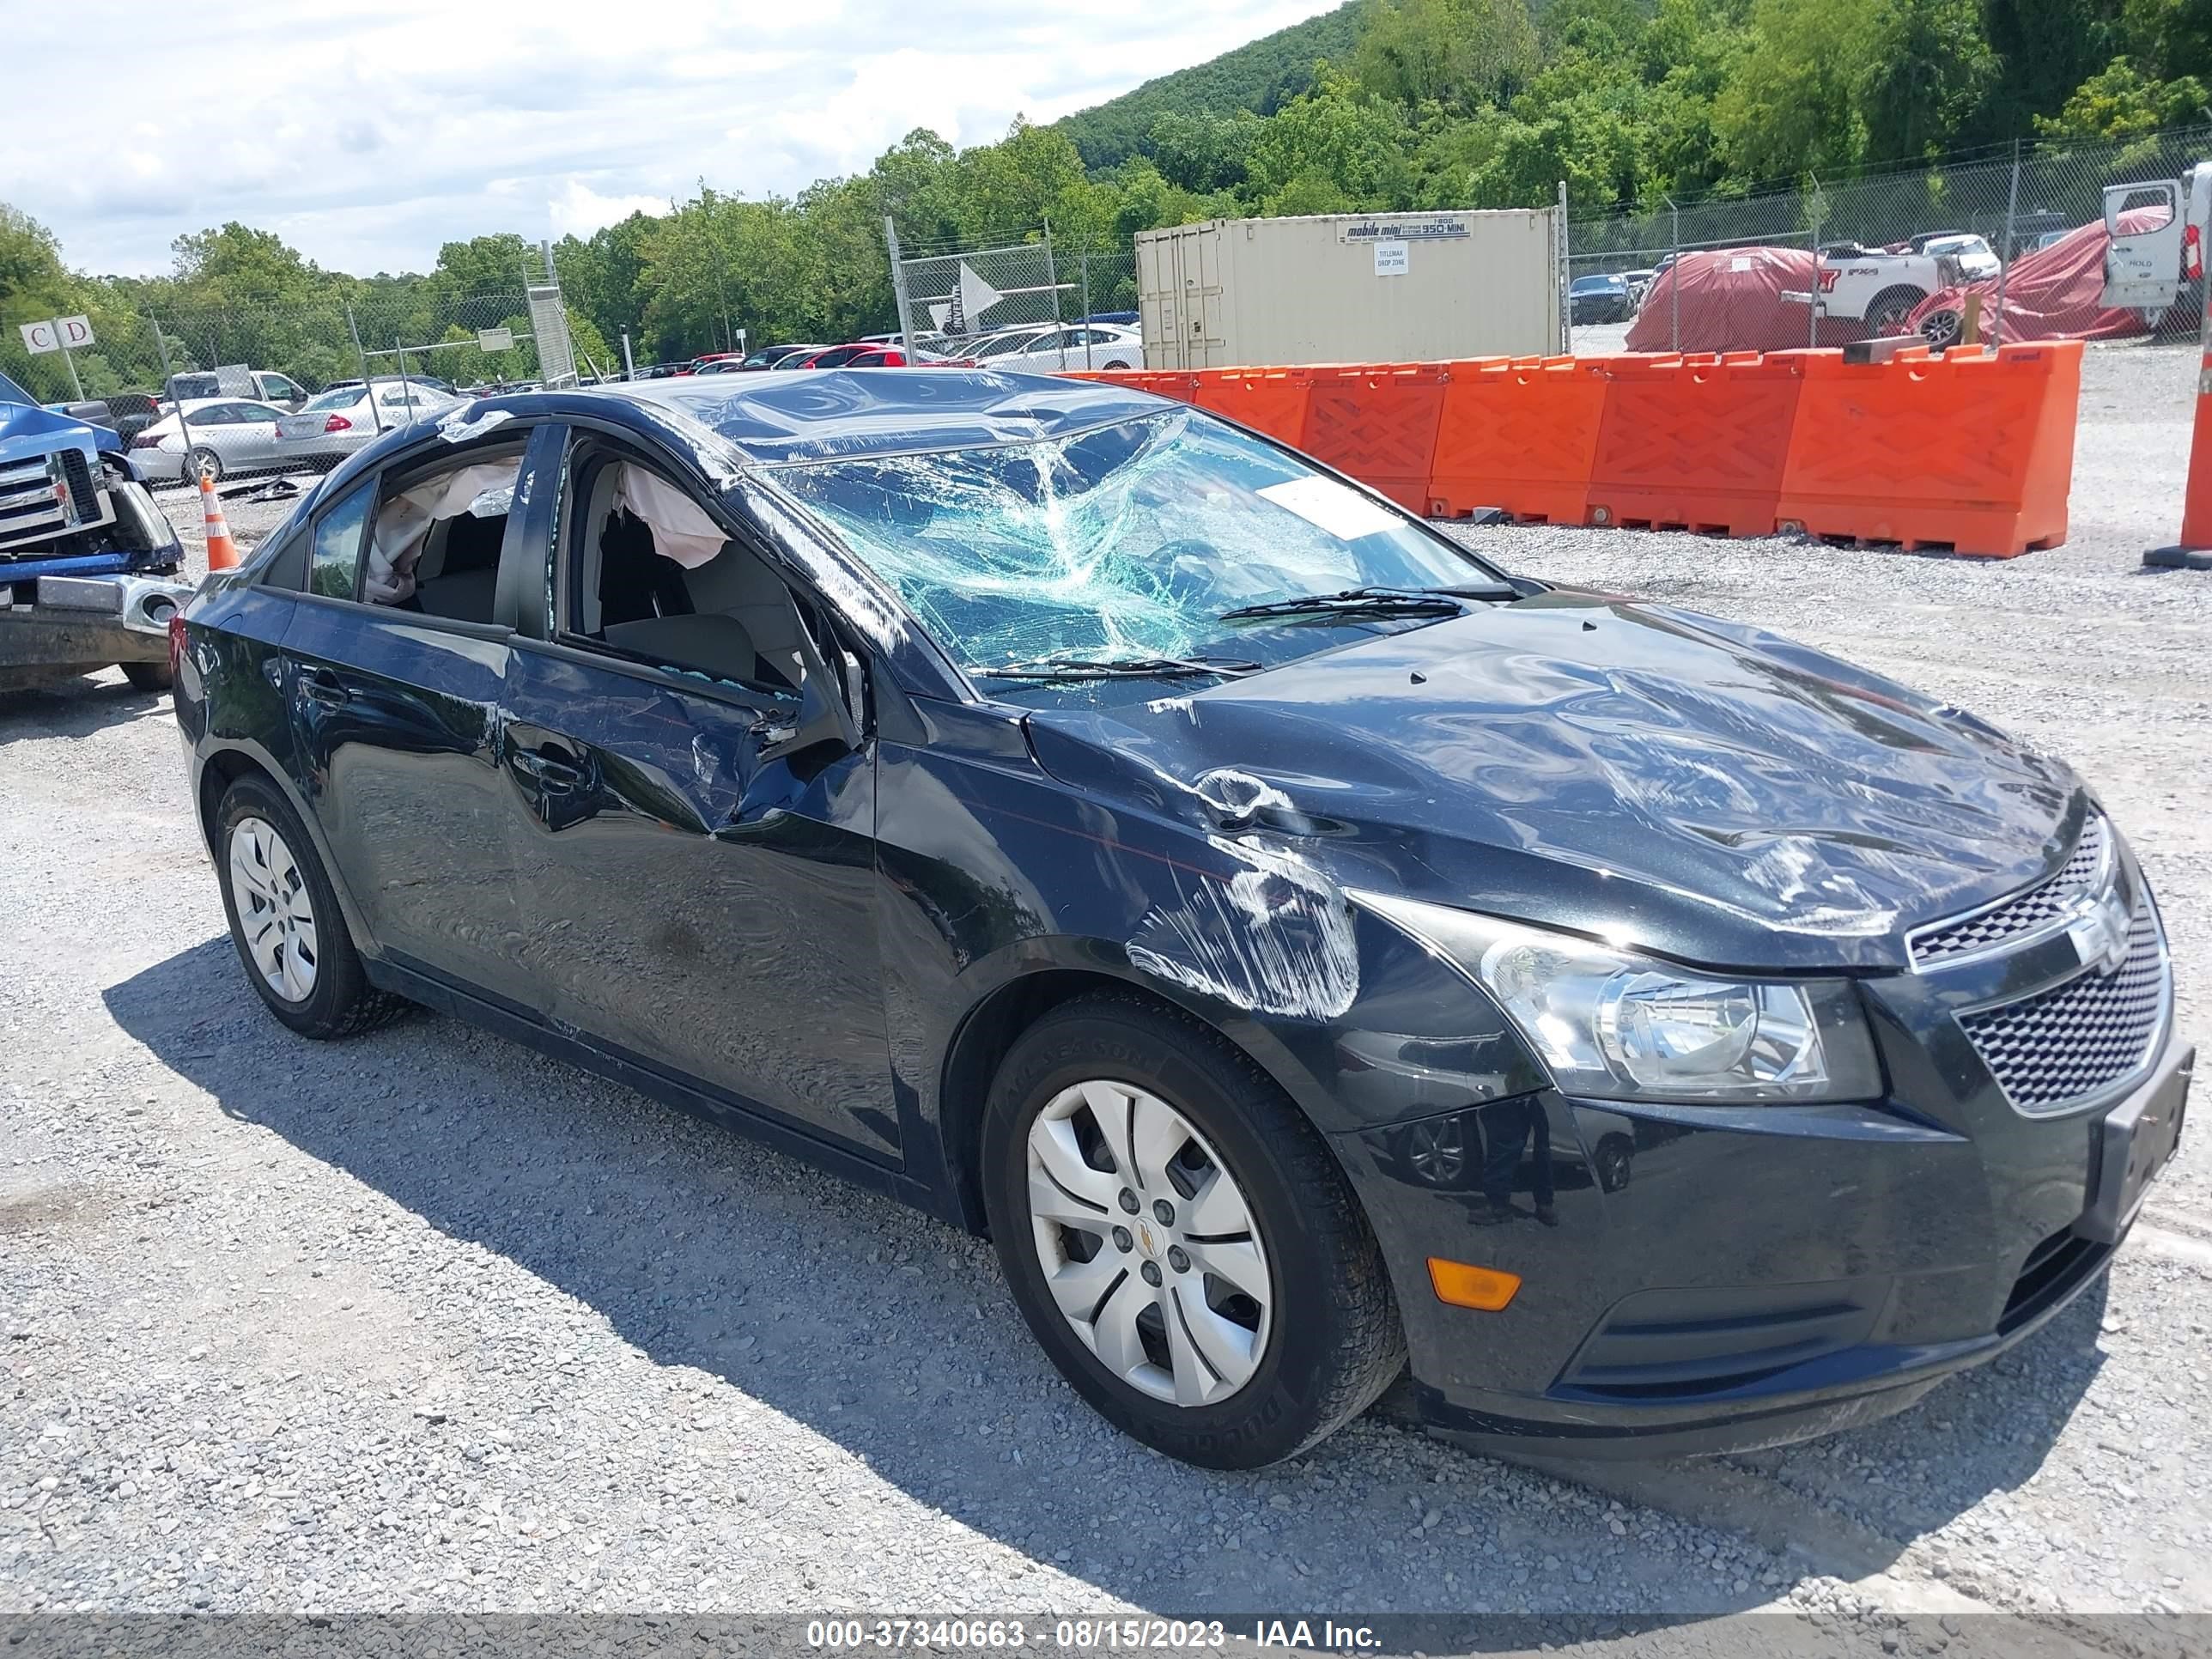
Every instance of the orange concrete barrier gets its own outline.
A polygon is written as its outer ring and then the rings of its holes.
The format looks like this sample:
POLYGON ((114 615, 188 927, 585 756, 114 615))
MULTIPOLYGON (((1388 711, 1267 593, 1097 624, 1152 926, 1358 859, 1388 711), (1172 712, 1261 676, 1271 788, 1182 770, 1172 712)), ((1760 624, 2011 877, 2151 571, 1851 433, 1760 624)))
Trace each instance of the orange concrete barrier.
POLYGON ((1303 443, 1310 404, 1314 371, 1304 368, 1204 370, 1196 376, 1195 399, 1197 405, 1295 447, 1303 443))
POLYGON ((1320 368, 1315 368, 1304 431, 1297 447, 1317 459, 1357 478, 1414 512, 1425 514, 1447 376, 1444 365, 1431 363, 1320 368))
POLYGON ((1795 354, 1735 353, 1683 357, 1615 357, 1609 363, 1602 424, 1592 465, 1587 495, 1589 523, 1710 530, 1739 537, 1771 534, 1804 373, 1795 354))
POLYGON ((1573 525, 1585 522, 1588 490, 1605 404, 1607 358, 1549 357, 1452 362, 1443 401, 1426 511, 1433 517, 1465 517, 1479 507, 1496 507, 1516 517, 1573 525))
POLYGON ((2007 557, 2063 542, 2079 399, 2082 344, 2073 340, 1954 349, 1937 357, 1911 352, 1886 364, 1846 364, 1834 351, 1782 354, 1800 359, 1805 376, 1776 510, 1782 523, 1817 534, 1899 543, 1910 550, 1942 545, 1960 554, 2007 557))

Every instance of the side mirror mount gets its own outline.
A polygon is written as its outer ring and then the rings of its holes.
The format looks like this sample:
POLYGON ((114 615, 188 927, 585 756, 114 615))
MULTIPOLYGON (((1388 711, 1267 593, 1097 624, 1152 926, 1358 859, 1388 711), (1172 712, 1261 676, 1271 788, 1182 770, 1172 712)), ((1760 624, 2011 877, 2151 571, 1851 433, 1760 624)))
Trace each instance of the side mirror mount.
POLYGON ((801 627, 799 636, 801 678, 797 718, 788 726, 778 726, 767 730, 760 757, 764 761, 793 758, 817 749, 830 749, 841 753, 858 750, 862 742, 859 710, 865 706, 854 694, 863 687, 860 663, 848 653, 840 651, 838 670, 834 672, 824 660, 809 629, 801 627))

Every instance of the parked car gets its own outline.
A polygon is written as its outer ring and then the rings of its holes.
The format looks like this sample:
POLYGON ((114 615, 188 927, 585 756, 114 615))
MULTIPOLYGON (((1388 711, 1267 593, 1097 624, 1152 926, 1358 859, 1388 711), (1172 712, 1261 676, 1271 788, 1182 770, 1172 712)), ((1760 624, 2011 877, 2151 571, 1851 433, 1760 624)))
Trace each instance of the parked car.
POLYGON ((832 347, 822 344, 800 344, 792 346, 767 367, 775 371, 794 370, 808 366, 813 357, 832 347))
POLYGON ((191 398, 141 431, 130 443, 131 458, 153 478, 195 484, 204 471, 219 480, 229 475, 279 471, 288 463, 278 442, 278 422, 289 417, 285 411, 268 404, 228 398, 191 398))
POLYGON ((794 363, 787 360, 778 367, 787 366, 805 368, 828 368, 842 367, 853 359, 878 348, 867 342, 852 342, 827 348, 804 356, 803 360, 794 363))
POLYGON ((731 366, 747 371, 760 371, 772 368, 784 358, 794 353, 805 353, 819 349, 799 344, 775 344, 755 350, 738 360, 731 366))
POLYGON ((1013 350, 1000 352, 986 360, 987 366, 1000 372, 1054 374, 1073 370, 1142 368, 1144 362, 1142 337, 1137 329, 1123 325, 1093 324, 1046 330, 1013 350))
POLYGON ((368 390, 357 383, 325 392, 310 401, 299 413, 280 418, 276 427, 276 458, 288 466, 328 467, 348 457, 388 430, 411 424, 451 408, 458 399, 427 382, 411 380, 376 380, 373 404, 368 390))
MULTIPOLYGON (((387 380, 394 384, 404 383, 429 389, 449 398, 460 395, 453 383, 440 377, 420 372, 411 372, 404 375, 379 376, 380 384, 387 380)), ((356 378, 331 381, 323 388, 325 392, 361 388, 366 383, 356 378)))
POLYGON ((1963 281, 1976 281, 1996 278, 2002 272, 2002 262, 1984 235, 1961 233, 1943 233, 1915 236, 1910 245, 1913 252, 1934 258, 1953 259, 1963 281))
POLYGON ((963 346, 961 354, 977 365, 991 365, 998 359, 1020 352, 1053 330, 1054 325, 1031 325, 1002 331, 997 333, 972 339, 963 346))
POLYGON ((1569 298, 1571 321, 1576 325, 1626 322, 1632 318, 1636 304, 1626 279, 1618 273, 1593 274, 1574 279, 1570 287, 1569 298))
POLYGON ((481 401, 367 448, 328 477, 239 569, 211 577, 179 623, 176 702, 195 805, 246 981, 277 1021, 313 1039, 351 1036, 417 1001, 748 1130, 821 1168, 990 1236, 1031 1332, 1081 1395, 1132 1436, 1185 1460, 1242 1468, 1291 1455, 1357 1414, 1411 1364, 1413 1406, 1437 1431, 1492 1447, 1662 1453, 1764 1446, 1878 1419, 2028 1337, 2101 1275, 2179 1131, 2190 1066, 2156 904, 2122 832, 2066 764, 1950 705, 1750 626, 1510 575, 1419 520, 1257 434, 1120 385, 956 370, 679 380, 481 401), (1409 1132, 1453 1127, 1485 1165, 1474 1191, 1409 1176, 1409 1132))
POLYGON ((276 371, 251 369, 240 364, 212 370, 181 372, 172 375, 164 382, 164 401, 173 405, 179 400, 228 398, 265 403, 287 410, 297 410, 309 395, 295 379, 276 371))
POLYGON ((1656 268, 1629 270, 1621 274, 1630 290, 1632 303, 1640 307, 1644 298, 1658 273, 1656 268))

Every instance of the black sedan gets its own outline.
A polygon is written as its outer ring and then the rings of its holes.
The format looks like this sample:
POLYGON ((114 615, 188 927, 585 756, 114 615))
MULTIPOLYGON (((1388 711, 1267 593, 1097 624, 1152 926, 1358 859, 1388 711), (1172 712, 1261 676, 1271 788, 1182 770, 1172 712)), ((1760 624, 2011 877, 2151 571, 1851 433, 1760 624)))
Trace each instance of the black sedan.
POLYGON ((420 1003, 583 1065, 991 1237, 1034 1334, 1081 1395, 1133 1436, 1192 1462, 1246 1468, 1291 1455, 1359 1412, 1409 1365, 1417 1407, 1442 1433, 1581 1454, 1749 1448, 1878 1417, 2024 1338, 2102 1273, 2179 1132, 2188 1076, 2157 906, 2121 833, 2070 771, 1961 712, 1752 628, 1507 575, 1358 485, 1206 413, 1110 386, 935 368, 738 376, 485 399, 383 440, 337 469, 240 569, 213 577, 173 631, 193 793, 248 984, 297 1033, 340 1038, 420 1003))
POLYGON ((1575 279, 1571 285, 1569 296, 1571 321, 1577 325, 1623 322, 1632 319, 1636 311, 1636 295, 1626 277, 1619 274, 1590 275, 1575 279))

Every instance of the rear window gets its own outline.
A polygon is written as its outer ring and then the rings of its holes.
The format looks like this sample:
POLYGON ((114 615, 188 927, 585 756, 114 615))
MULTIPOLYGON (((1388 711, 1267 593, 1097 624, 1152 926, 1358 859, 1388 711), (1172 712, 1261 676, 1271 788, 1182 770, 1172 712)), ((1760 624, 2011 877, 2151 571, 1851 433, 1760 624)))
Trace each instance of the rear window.
POLYGON ((360 400, 362 392, 357 388, 323 392, 306 404, 301 412, 324 412, 348 408, 360 400))

